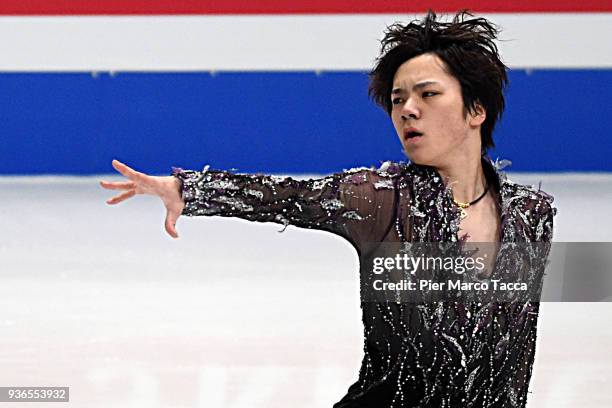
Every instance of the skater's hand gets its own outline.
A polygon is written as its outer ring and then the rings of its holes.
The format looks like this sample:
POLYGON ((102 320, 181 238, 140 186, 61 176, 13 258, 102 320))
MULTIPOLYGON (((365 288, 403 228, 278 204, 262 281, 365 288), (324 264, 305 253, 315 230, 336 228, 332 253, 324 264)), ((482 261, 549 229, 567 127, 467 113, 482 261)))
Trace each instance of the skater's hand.
POLYGON ((180 181, 174 176, 166 176, 164 177, 152 176, 139 172, 116 160, 112 160, 112 164, 115 169, 130 181, 114 182, 100 181, 100 184, 103 188, 111 190, 126 190, 106 201, 110 205, 117 204, 130 198, 137 194, 149 194, 157 196, 161 199, 167 210, 165 222, 165 229, 168 234, 174 238, 179 238, 175 228, 176 223, 183 210, 185 204, 182 198, 180 189, 181 185, 180 181))

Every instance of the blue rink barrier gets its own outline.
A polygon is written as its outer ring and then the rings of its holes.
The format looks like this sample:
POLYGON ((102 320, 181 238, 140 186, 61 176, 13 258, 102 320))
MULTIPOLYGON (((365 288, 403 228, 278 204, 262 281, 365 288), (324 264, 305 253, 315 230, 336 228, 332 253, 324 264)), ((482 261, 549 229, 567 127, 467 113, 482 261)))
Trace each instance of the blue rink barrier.
MULTIPOLYGON (((205 163, 220 169, 234 168, 239 171, 304 174, 336 172, 348 167, 377 165, 382 160, 405 160, 389 118, 367 98, 367 74, 363 72, 329 72, 127 73, 0 73, 2 133, 0 148, 0 174, 53 174, 84 175, 114 172, 109 162, 115 157, 147 172, 168 173, 172 165, 187 168, 201 168, 205 163)), ((547 172, 580 171, 612 171, 611 105, 609 99, 612 95, 612 70, 511 70, 506 113, 494 136, 498 147, 490 156, 512 159, 511 171, 547 172)))

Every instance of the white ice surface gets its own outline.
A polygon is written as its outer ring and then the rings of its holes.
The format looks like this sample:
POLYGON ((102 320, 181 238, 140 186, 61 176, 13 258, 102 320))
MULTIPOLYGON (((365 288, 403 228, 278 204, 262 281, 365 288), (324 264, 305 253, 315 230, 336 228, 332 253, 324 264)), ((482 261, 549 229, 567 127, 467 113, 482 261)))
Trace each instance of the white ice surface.
MULTIPOLYGON (((163 233, 163 204, 153 197, 138 197, 113 208, 103 203, 112 193, 101 189, 94 178, 4 178, 0 182, 0 386, 70 386, 71 407, 247 407, 331 407, 357 378, 362 353, 357 258, 349 244, 332 234, 290 227, 280 235, 281 226, 221 218, 181 218, 177 226, 182 238, 174 240, 163 233)), ((543 303, 540 311, 538 345, 528 408, 611 407, 612 399, 607 383, 612 366, 612 303, 543 303)), ((554 195, 559 212, 555 224, 555 241, 611 241, 612 175, 510 175, 515 181, 534 184, 543 179, 542 189, 554 195)), ((19 407, 48 406, 24 403, 19 407)))

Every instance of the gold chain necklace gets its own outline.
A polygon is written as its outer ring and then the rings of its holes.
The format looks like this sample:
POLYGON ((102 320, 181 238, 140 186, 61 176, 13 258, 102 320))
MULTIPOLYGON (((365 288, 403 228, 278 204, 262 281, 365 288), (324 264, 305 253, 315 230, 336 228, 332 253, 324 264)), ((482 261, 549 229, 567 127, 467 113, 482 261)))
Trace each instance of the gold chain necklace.
POLYGON ((459 202, 457 201, 453 198, 454 203, 459 207, 461 212, 460 217, 462 219, 466 218, 468 214, 465 210, 467 208, 472 205, 476 204, 479 201, 485 196, 488 191, 489 186, 487 185, 485 188, 484 192, 476 199, 471 202, 459 202))

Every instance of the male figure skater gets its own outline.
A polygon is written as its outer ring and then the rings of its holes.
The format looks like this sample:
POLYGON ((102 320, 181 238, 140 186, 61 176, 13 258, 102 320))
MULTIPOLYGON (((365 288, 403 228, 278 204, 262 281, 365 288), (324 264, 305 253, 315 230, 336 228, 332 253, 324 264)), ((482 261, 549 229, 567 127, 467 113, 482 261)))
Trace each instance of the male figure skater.
MULTIPOLYGON (((115 205, 137 194, 159 195, 167 209, 165 229, 173 237, 178 237, 175 227, 179 215, 215 215, 326 230, 346 238, 357 249, 363 270, 368 253, 367 243, 480 242, 550 242, 556 210, 551 195, 509 181, 485 153, 493 144, 493 130, 503 111, 507 68, 501 61, 494 41, 498 32, 493 23, 465 12, 457 13, 450 22, 440 22, 431 10, 423 20, 389 26, 383 39, 381 53, 370 76, 369 94, 389 114, 410 163, 406 164, 386 163, 378 169, 357 168, 318 179, 304 180, 212 170, 194 171, 175 169, 171 177, 151 177, 114 160, 113 167, 129 180, 122 182, 100 182, 104 188, 125 191, 107 201, 115 205)), ((395 302, 383 303, 362 300, 364 331, 364 357, 358 379, 334 408, 363 407, 389 408, 394 407, 525 407, 535 350, 539 302, 471 303, 444 301, 425 304, 395 302)), ((497 272, 494 265, 509 264, 512 254, 501 251, 487 266, 486 278, 497 272)))

